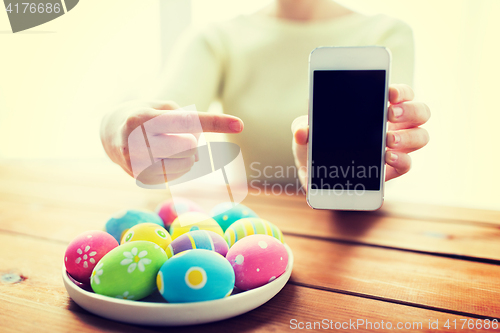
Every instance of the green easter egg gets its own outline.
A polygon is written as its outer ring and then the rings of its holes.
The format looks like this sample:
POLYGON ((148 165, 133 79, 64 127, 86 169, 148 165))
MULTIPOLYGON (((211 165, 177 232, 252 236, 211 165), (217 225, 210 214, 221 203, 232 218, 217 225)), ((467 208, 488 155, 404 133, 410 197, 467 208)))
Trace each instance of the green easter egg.
POLYGON ((91 277, 91 286, 95 293, 107 296, 132 300, 139 300, 151 294, 156 288, 156 276, 163 263, 167 260, 167 256, 164 250, 156 244, 148 241, 133 241, 135 242, 126 243, 115 248, 109 252, 98 262, 93 271, 91 277))

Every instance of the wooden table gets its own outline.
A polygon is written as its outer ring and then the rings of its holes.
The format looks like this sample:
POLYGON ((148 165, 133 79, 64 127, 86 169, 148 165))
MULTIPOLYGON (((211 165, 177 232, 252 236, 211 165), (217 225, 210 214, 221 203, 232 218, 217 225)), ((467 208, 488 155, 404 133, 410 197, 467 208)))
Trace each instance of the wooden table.
MULTIPOLYGON (((141 208, 152 209, 166 197, 164 192, 138 188, 131 179, 109 161, 33 161, 0 163, 0 332, 69 331, 114 331, 147 332, 153 331, 228 332, 254 331, 273 332, 289 331, 319 322, 349 331, 384 331, 390 321, 394 331, 460 332, 465 331, 500 331, 484 328, 485 319, 500 318, 500 212, 392 202, 386 202, 381 210, 371 213, 316 211, 308 207, 303 196, 280 196, 251 193, 244 202, 258 214, 280 227, 295 256, 295 264, 291 279, 281 292, 260 308, 235 318, 201 326, 173 328, 133 326, 110 321, 88 313, 70 299, 62 283, 61 268, 64 251, 69 241, 83 231, 102 228, 111 214, 122 209, 141 208), (356 329, 348 322, 361 323, 356 329), (440 327, 434 330, 436 321, 440 327), (398 322, 403 329, 397 330, 398 322), (404 325, 414 328, 405 330, 404 325)), ((206 210, 215 205, 209 195, 199 193, 198 201, 206 210)))

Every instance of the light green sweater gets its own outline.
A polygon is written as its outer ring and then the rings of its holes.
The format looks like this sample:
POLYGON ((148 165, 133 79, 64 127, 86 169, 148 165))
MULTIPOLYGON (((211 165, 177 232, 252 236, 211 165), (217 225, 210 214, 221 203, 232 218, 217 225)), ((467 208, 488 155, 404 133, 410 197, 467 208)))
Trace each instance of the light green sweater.
POLYGON ((353 14, 333 20, 308 23, 302 23, 255 15, 238 17, 229 21, 214 24, 201 31, 191 32, 182 38, 180 44, 176 46, 161 85, 157 97, 174 101, 183 106, 195 104, 198 111, 206 111, 213 100, 220 100, 225 113, 241 117, 246 127, 241 134, 229 135, 229 140, 238 144, 241 148, 250 180, 258 176, 265 178, 262 172, 267 165, 267 175, 273 174, 271 181, 288 181, 296 176, 292 173, 279 174, 281 167, 293 166, 291 122, 298 116, 307 114, 308 88, 308 58, 311 51, 318 46, 353 46, 380 45, 388 47, 392 53, 392 65, 391 82, 413 84, 414 50, 412 30, 407 24, 384 15, 370 16, 353 14))

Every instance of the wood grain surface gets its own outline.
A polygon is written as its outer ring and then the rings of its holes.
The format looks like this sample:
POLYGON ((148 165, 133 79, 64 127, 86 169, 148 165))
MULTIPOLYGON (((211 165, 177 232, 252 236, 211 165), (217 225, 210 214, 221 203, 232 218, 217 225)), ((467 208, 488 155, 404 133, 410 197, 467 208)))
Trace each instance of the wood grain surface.
MULTIPOLYGON (((82 309, 67 296, 60 274, 65 247, 79 233, 92 229, 102 229, 107 219, 118 210, 134 208, 153 209, 170 195, 166 190, 148 190, 137 187, 131 178, 109 162, 99 161, 21 161, 0 163, 0 278, 10 274, 21 277, 18 283, 0 282, 0 332, 26 332, 36 330, 56 332, 79 331, 131 331, 135 332, 168 331, 212 332, 229 331, 247 332, 254 331, 273 332, 290 331, 295 323, 320 322, 324 320, 341 323, 361 319, 373 322, 422 323, 423 327, 391 331, 453 331, 442 326, 446 320, 477 320, 500 317, 500 241, 500 212, 393 202, 387 202, 381 210, 369 213, 320 211, 309 209, 302 195, 267 195, 252 189, 244 202, 262 217, 279 226, 295 256, 295 264, 291 280, 283 290, 268 303, 246 314, 220 322, 184 328, 158 328, 122 324, 95 316, 82 309), (441 322, 439 330, 429 329, 429 320, 441 322)), ((208 211, 218 203, 210 193, 188 190, 188 194, 208 211)), ((361 326, 356 331, 382 331, 361 326)))

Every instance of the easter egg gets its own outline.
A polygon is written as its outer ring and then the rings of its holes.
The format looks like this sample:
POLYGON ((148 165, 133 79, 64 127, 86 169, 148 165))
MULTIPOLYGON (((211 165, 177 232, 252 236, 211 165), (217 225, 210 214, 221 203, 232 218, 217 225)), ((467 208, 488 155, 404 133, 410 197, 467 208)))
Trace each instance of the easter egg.
POLYGON ((91 230, 81 234, 71 241, 66 250, 64 261, 66 269, 73 279, 85 284, 90 284, 90 278, 92 271, 101 258, 110 251, 118 246, 118 242, 109 234, 103 231, 97 230, 91 230))
POLYGON ((206 230, 194 230, 181 235, 174 240, 166 249, 166 253, 169 258, 179 253, 187 250, 196 249, 204 249, 214 251, 225 257, 228 250, 228 246, 224 238, 218 234, 212 231, 206 230))
POLYGON ((110 233, 119 243, 125 231, 134 226, 141 223, 146 223, 148 222, 157 224, 163 227, 163 221, 156 213, 142 210, 126 210, 117 213, 110 218, 107 222, 105 226, 106 232, 110 233))
POLYGON ((230 226, 226 231, 224 236, 230 248, 238 241, 247 236, 256 234, 260 234, 272 236, 279 240, 282 243, 284 243, 283 235, 280 229, 270 222, 260 218, 245 218, 237 221, 230 226))
POLYGON ((152 242, 160 246, 164 250, 168 247, 171 242, 171 237, 167 230, 157 224, 153 223, 142 223, 132 227, 125 232, 122 238, 121 243, 122 244, 129 242, 141 240, 148 241, 152 242))
POLYGON ((205 301, 223 298, 230 295, 233 289, 235 278, 233 269, 227 260, 219 254, 213 251, 202 249, 195 249, 180 253, 167 260, 160 270, 157 277, 157 284, 159 292, 167 301, 172 303, 205 301))
POLYGON ((170 233, 172 237, 172 240, 174 240, 181 235, 186 233, 190 231, 201 230, 207 230, 212 231, 222 236, 225 235, 224 234, 221 228, 215 220, 206 214, 201 213, 197 212, 187 212, 177 217, 174 221, 170 227, 170 233))
POLYGON ((242 204, 235 204, 231 202, 226 202, 220 204, 216 206, 212 209, 211 214, 221 227, 224 232, 232 223, 243 218, 258 217, 258 215, 250 209, 242 204))
POLYGON ((94 268, 91 277, 91 286, 94 292, 98 294, 124 299, 137 300, 144 298, 153 292, 156 288, 156 277, 160 268, 168 258, 163 249, 156 244, 148 241, 135 241, 120 245, 105 255, 94 268))
POLYGON ((175 200, 171 199, 163 202, 158 205, 156 209, 156 212, 160 217, 163 220, 165 228, 168 230, 173 222, 178 216, 187 212, 205 212, 202 208, 192 201, 184 198, 175 198, 175 200))
POLYGON ((285 272, 288 262, 288 254, 284 245, 277 239, 267 235, 252 235, 242 239, 232 246, 227 253, 226 258, 230 263, 234 270, 235 276, 235 286, 242 290, 247 290, 259 287, 275 279, 285 272))

